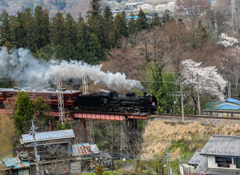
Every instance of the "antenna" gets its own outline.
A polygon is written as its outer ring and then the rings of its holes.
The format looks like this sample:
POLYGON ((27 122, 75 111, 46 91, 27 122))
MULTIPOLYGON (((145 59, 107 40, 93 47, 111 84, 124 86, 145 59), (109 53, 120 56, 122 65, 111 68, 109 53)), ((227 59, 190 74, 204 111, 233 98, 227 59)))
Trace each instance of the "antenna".
POLYGON ((58 103, 59 117, 59 121, 63 124, 65 121, 65 117, 64 104, 63 95, 62 86, 62 82, 60 79, 57 87, 58 91, 58 103))
POLYGON ((234 33, 235 31, 235 27, 237 27, 237 20, 236 16, 236 12, 235 8, 236 10, 235 5, 235 0, 231 0, 232 14, 232 26, 234 33))

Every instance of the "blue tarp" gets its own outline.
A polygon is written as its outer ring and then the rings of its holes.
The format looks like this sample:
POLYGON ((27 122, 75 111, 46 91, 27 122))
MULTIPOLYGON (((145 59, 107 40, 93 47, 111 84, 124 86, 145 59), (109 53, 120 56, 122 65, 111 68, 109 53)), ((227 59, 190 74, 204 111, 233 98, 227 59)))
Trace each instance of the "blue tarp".
POLYGON ((232 98, 229 98, 224 101, 234 103, 240 105, 240 101, 232 98))
POLYGON ((27 161, 22 161, 18 158, 16 157, 14 158, 6 158, 2 159, 3 163, 5 164, 7 168, 12 167, 13 167, 13 169, 25 168, 29 167, 29 162, 27 161))

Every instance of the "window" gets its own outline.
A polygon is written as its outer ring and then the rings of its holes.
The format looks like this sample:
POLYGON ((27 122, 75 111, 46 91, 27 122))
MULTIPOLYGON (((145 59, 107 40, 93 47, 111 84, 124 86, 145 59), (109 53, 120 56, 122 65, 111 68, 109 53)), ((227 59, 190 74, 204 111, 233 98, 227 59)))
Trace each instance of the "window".
POLYGON ((8 98, 11 98, 12 96, 12 94, 10 93, 8 93, 8 98))
POLYGON ((73 98, 75 101, 77 97, 76 96, 75 94, 73 97, 73 98))
POLYGON ((57 100, 57 96, 56 95, 52 95, 52 99, 55 100, 57 100))
POLYGON ((38 99, 39 95, 40 94, 36 94, 36 99, 38 99))
POLYGON ((51 95, 47 95, 47 99, 50 100, 51 100, 51 95))
POLYGON ((236 163, 236 168, 240 168, 240 157, 238 157, 234 159, 235 165, 236 163))
POLYGON ((69 96, 69 100, 71 100, 71 96, 69 96))
POLYGON ((230 157, 215 157, 215 160, 218 165, 218 167, 230 168, 230 164, 232 164, 232 158, 230 157))
POLYGON ((0 96, 2 96, 2 92, 0 92, 0 96))
POLYGON ((30 99, 33 99, 33 94, 29 94, 30 99))

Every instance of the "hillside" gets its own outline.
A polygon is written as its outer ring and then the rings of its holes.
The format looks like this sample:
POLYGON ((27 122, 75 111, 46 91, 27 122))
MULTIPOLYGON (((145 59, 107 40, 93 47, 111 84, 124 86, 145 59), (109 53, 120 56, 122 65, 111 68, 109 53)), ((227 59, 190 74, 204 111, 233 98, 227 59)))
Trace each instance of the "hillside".
POLYGON ((149 122, 146 127, 143 136, 144 141, 143 146, 142 155, 148 156, 146 157, 152 158, 161 156, 161 157, 165 158, 165 143, 168 143, 169 152, 173 166, 174 172, 178 172, 179 165, 174 163, 179 161, 184 162, 188 162, 193 154, 199 149, 203 148, 213 134, 222 135, 238 135, 239 131, 239 122, 219 121, 214 121, 213 124, 215 124, 210 126, 208 125, 202 125, 203 122, 208 123, 204 120, 205 121, 190 122, 188 121, 184 124, 176 124, 176 125, 171 122, 167 122, 161 119, 156 119, 149 122))
POLYGON ((64 14, 68 13, 68 12, 72 14, 72 16, 76 19, 80 11, 82 14, 82 16, 85 16, 85 13, 87 10, 88 9, 90 0, 0 0, 0 12, 2 12, 5 8, 9 14, 12 15, 16 14, 18 10, 19 11, 24 11, 24 9, 28 7, 32 9, 32 10, 36 9, 34 8, 39 5, 48 10, 50 14, 50 17, 53 17, 57 11, 59 11, 64 14))

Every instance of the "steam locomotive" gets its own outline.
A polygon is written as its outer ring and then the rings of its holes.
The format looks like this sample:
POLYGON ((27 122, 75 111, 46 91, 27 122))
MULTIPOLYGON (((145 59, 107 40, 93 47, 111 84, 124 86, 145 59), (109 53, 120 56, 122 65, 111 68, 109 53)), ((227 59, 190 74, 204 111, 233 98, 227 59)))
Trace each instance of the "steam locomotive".
MULTIPOLYGON (((65 90, 67 89, 63 88, 61 90, 63 94, 63 99, 64 107, 68 109, 74 110, 75 109, 85 111, 105 111, 129 113, 135 113, 139 112, 154 113, 157 111, 157 100, 155 96, 151 95, 146 95, 146 93, 142 96, 138 96, 133 92, 127 92, 126 95, 120 95, 115 91, 101 91, 98 93, 94 93, 87 95, 82 95, 82 91, 65 90)), ((42 97, 46 102, 53 109, 58 109, 58 95, 59 91, 52 88, 40 89, 36 89, 26 88, 13 87, 15 88, 0 88, 0 108, 4 108, 4 101, 15 102, 17 95, 17 91, 26 91, 32 101, 36 101, 38 97, 42 97)))
POLYGON ((101 91, 98 93, 94 93, 87 95, 81 95, 77 97, 77 108, 84 111, 109 111, 113 112, 134 113, 139 113, 143 112, 150 113, 155 113, 157 110, 157 100, 155 96, 151 95, 147 95, 144 92, 144 96, 138 96, 133 92, 127 92, 126 95, 120 95, 115 91, 101 91))

